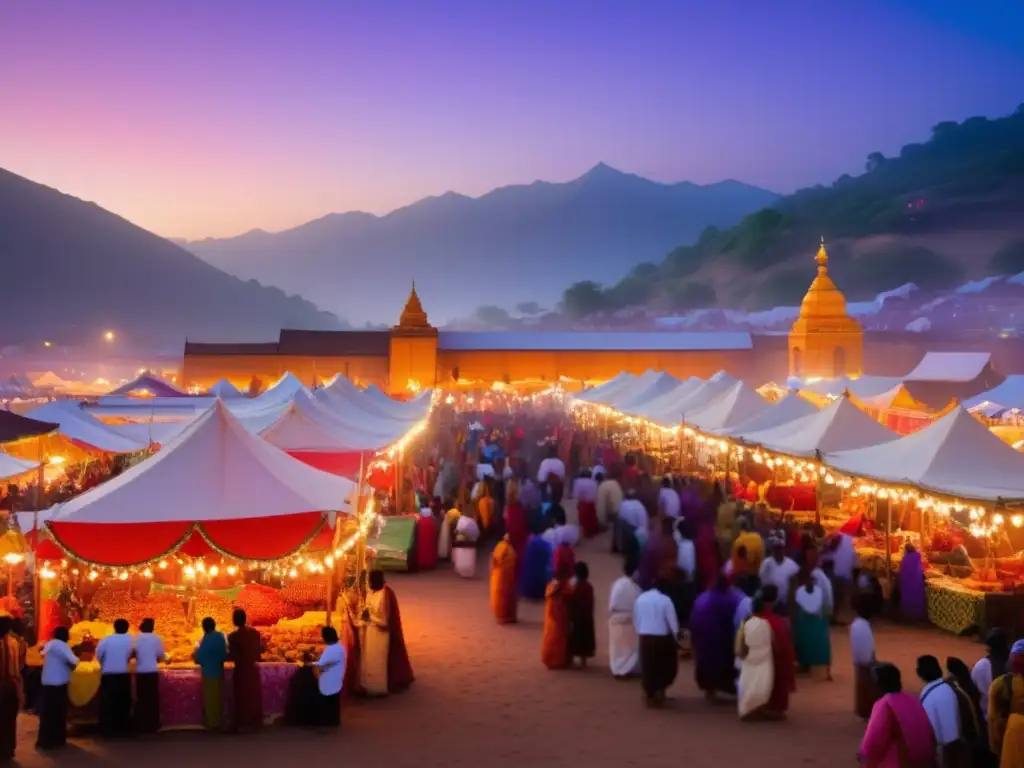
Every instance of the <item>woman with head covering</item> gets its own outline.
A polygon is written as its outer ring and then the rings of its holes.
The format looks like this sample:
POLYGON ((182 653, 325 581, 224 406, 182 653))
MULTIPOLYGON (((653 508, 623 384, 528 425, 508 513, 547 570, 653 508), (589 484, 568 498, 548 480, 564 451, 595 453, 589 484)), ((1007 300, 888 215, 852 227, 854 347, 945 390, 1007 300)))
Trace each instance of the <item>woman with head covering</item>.
POLYGON ((831 651, 829 631, 829 618, 831 614, 831 607, 826 600, 824 590, 806 569, 801 573, 801 584, 795 594, 796 613, 795 624, 795 641, 798 664, 805 670, 825 666, 827 679, 831 681, 831 651))
POLYGON ((900 610, 905 619, 915 622, 924 622, 927 618, 927 604, 924 583, 923 561, 921 555, 914 546, 908 543, 905 548, 905 552, 899 570, 900 610))
POLYGON ((741 719, 752 719, 758 715, 769 702, 774 682, 774 664, 772 652, 772 632, 771 625, 759 615, 764 613, 764 598, 757 595, 752 604, 752 615, 744 619, 737 634, 735 648, 736 655, 740 662, 740 671, 737 689, 738 701, 738 712, 741 719))
POLYGON ((700 595, 693 606, 690 623, 696 682, 708 699, 713 699, 717 693, 735 694, 734 617, 739 601, 724 576, 719 576, 714 586, 700 595))
POLYGON ((1024 764, 1024 640, 1018 640, 1011 648, 1008 673, 995 678, 988 694, 988 719, 989 745, 992 752, 1000 757, 999 768, 1018 768, 1024 764))
POLYGON ((772 584, 765 584, 759 593, 762 601, 757 607, 762 608, 755 615, 768 623, 771 628, 771 643, 773 667, 773 681, 770 696, 761 713, 765 717, 772 719, 785 719, 791 694, 795 691, 795 653, 792 643, 789 622, 777 613, 778 588, 772 584))
POLYGON ((902 691, 901 675, 898 668, 891 664, 875 665, 873 671, 874 681, 882 696, 874 705, 859 751, 860 761, 868 768, 903 768, 907 766, 918 768, 933 768, 936 764, 936 750, 934 733, 927 714, 918 698, 902 691))
POLYGON ((634 562, 626 561, 622 575, 612 585, 609 600, 609 661, 612 674, 618 678, 636 674, 639 670, 639 639, 633 623, 633 609, 641 591, 634 578, 636 568, 634 562))
POLYGON ((499 624, 517 622, 517 602, 518 598, 516 588, 517 555, 510 542, 510 535, 506 534, 493 551, 491 558, 490 591, 491 608, 499 624))
POLYGON ((594 615, 594 591, 589 579, 589 568, 585 562, 575 562, 573 569, 575 578, 568 596, 567 604, 570 624, 569 643, 570 665, 577 657, 585 669, 588 660, 596 654, 596 639, 594 615))
POLYGON ((506 530, 510 544, 516 554, 517 566, 517 579, 521 572, 524 553, 529 535, 529 524, 526 512, 518 498, 518 485, 510 479, 507 490, 507 499, 504 514, 506 530))
POLYGON ((568 608, 569 580, 573 572, 564 566, 555 571, 555 576, 545 590, 545 612, 541 653, 542 661, 548 669, 562 669, 568 667, 570 662, 569 653, 570 628, 568 608))
POLYGON ((991 755, 988 746, 987 732, 985 728, 985 722, 980 709, 980 695, 970 678, 970 670, 960 658, 950 657, 947 661, 948 676, 946 681, 956 694, 961 730, 961 737, 965 745, 972 766, 985 766, 991 755))

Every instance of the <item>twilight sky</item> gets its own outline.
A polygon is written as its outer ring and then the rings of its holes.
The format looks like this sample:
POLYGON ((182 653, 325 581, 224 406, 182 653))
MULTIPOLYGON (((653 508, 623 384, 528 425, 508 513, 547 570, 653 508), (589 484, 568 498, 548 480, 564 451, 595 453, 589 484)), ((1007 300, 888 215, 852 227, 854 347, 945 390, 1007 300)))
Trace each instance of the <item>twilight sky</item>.
POLYGON ((159 234, 192 238, 233 235, 255 227, 277 231, 331 212, 358 209, 380 214, 447 189, 475 196, 501 185, 574 178, 599 161, 658 180, 709 182, 731 177, 784 192, 861 170, 866 153, 924 139, 937 121, 1011 112, 1024 98, 1024 5, 1017 0, 714 0, 518 0, 509 3, 474 0, 214 0, 38 0, 2 4, 0 17, 0 167, 97 203, 159 234))

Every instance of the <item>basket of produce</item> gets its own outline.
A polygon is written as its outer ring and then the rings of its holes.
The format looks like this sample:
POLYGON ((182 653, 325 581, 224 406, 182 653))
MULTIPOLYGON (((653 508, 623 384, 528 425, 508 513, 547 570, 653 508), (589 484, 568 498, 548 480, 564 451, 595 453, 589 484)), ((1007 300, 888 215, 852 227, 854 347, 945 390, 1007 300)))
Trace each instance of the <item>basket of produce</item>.
POLYGON ((295 618, 302 614, 301 610, 294 606, 289 606, 280 591, 272 588, 257 584, 247 584, 239 593, 235 599, 234 606, 240 608, 246 612, 249 623, 254 626, 265 626, 274 624, 283 618, 295 618))

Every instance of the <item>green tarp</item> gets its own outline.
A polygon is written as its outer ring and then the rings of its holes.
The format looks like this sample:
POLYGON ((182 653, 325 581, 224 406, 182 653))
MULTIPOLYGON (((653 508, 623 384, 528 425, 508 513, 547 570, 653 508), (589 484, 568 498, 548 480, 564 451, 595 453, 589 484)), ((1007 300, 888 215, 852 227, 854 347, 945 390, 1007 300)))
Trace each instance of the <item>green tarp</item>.
POLYGON ((368 540, 367 545, 376 551, 375 567, 382 570, 399 571, 408 571, 410 564, 410 554, 415 540, 416 516, 386 517, 386 525, 378 538, 368 540))

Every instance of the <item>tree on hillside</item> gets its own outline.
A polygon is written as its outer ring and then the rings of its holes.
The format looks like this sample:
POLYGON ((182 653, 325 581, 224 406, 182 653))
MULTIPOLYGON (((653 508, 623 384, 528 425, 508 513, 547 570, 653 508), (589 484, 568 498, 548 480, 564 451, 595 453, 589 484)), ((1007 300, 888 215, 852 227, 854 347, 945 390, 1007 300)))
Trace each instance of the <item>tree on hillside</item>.
POLYGON ((881 167, 886 162, 886 158, 884 154, 876 151, 869 154, 865 166, 866 173, 871 173, 881 167))
POLYGON ((562 301, 562 308, 567 316, 576 319, 601 311, 606 307, 605 297, 600 284, 592 281, 582 281, 574 284, 564 291, 562 301))
POLYGON ((993 274, 1002 274, 1015 275, 1024 272, 1024 240, 1015 240, 1000 247, 989 260, 987 266, 989 272, 993 274))

